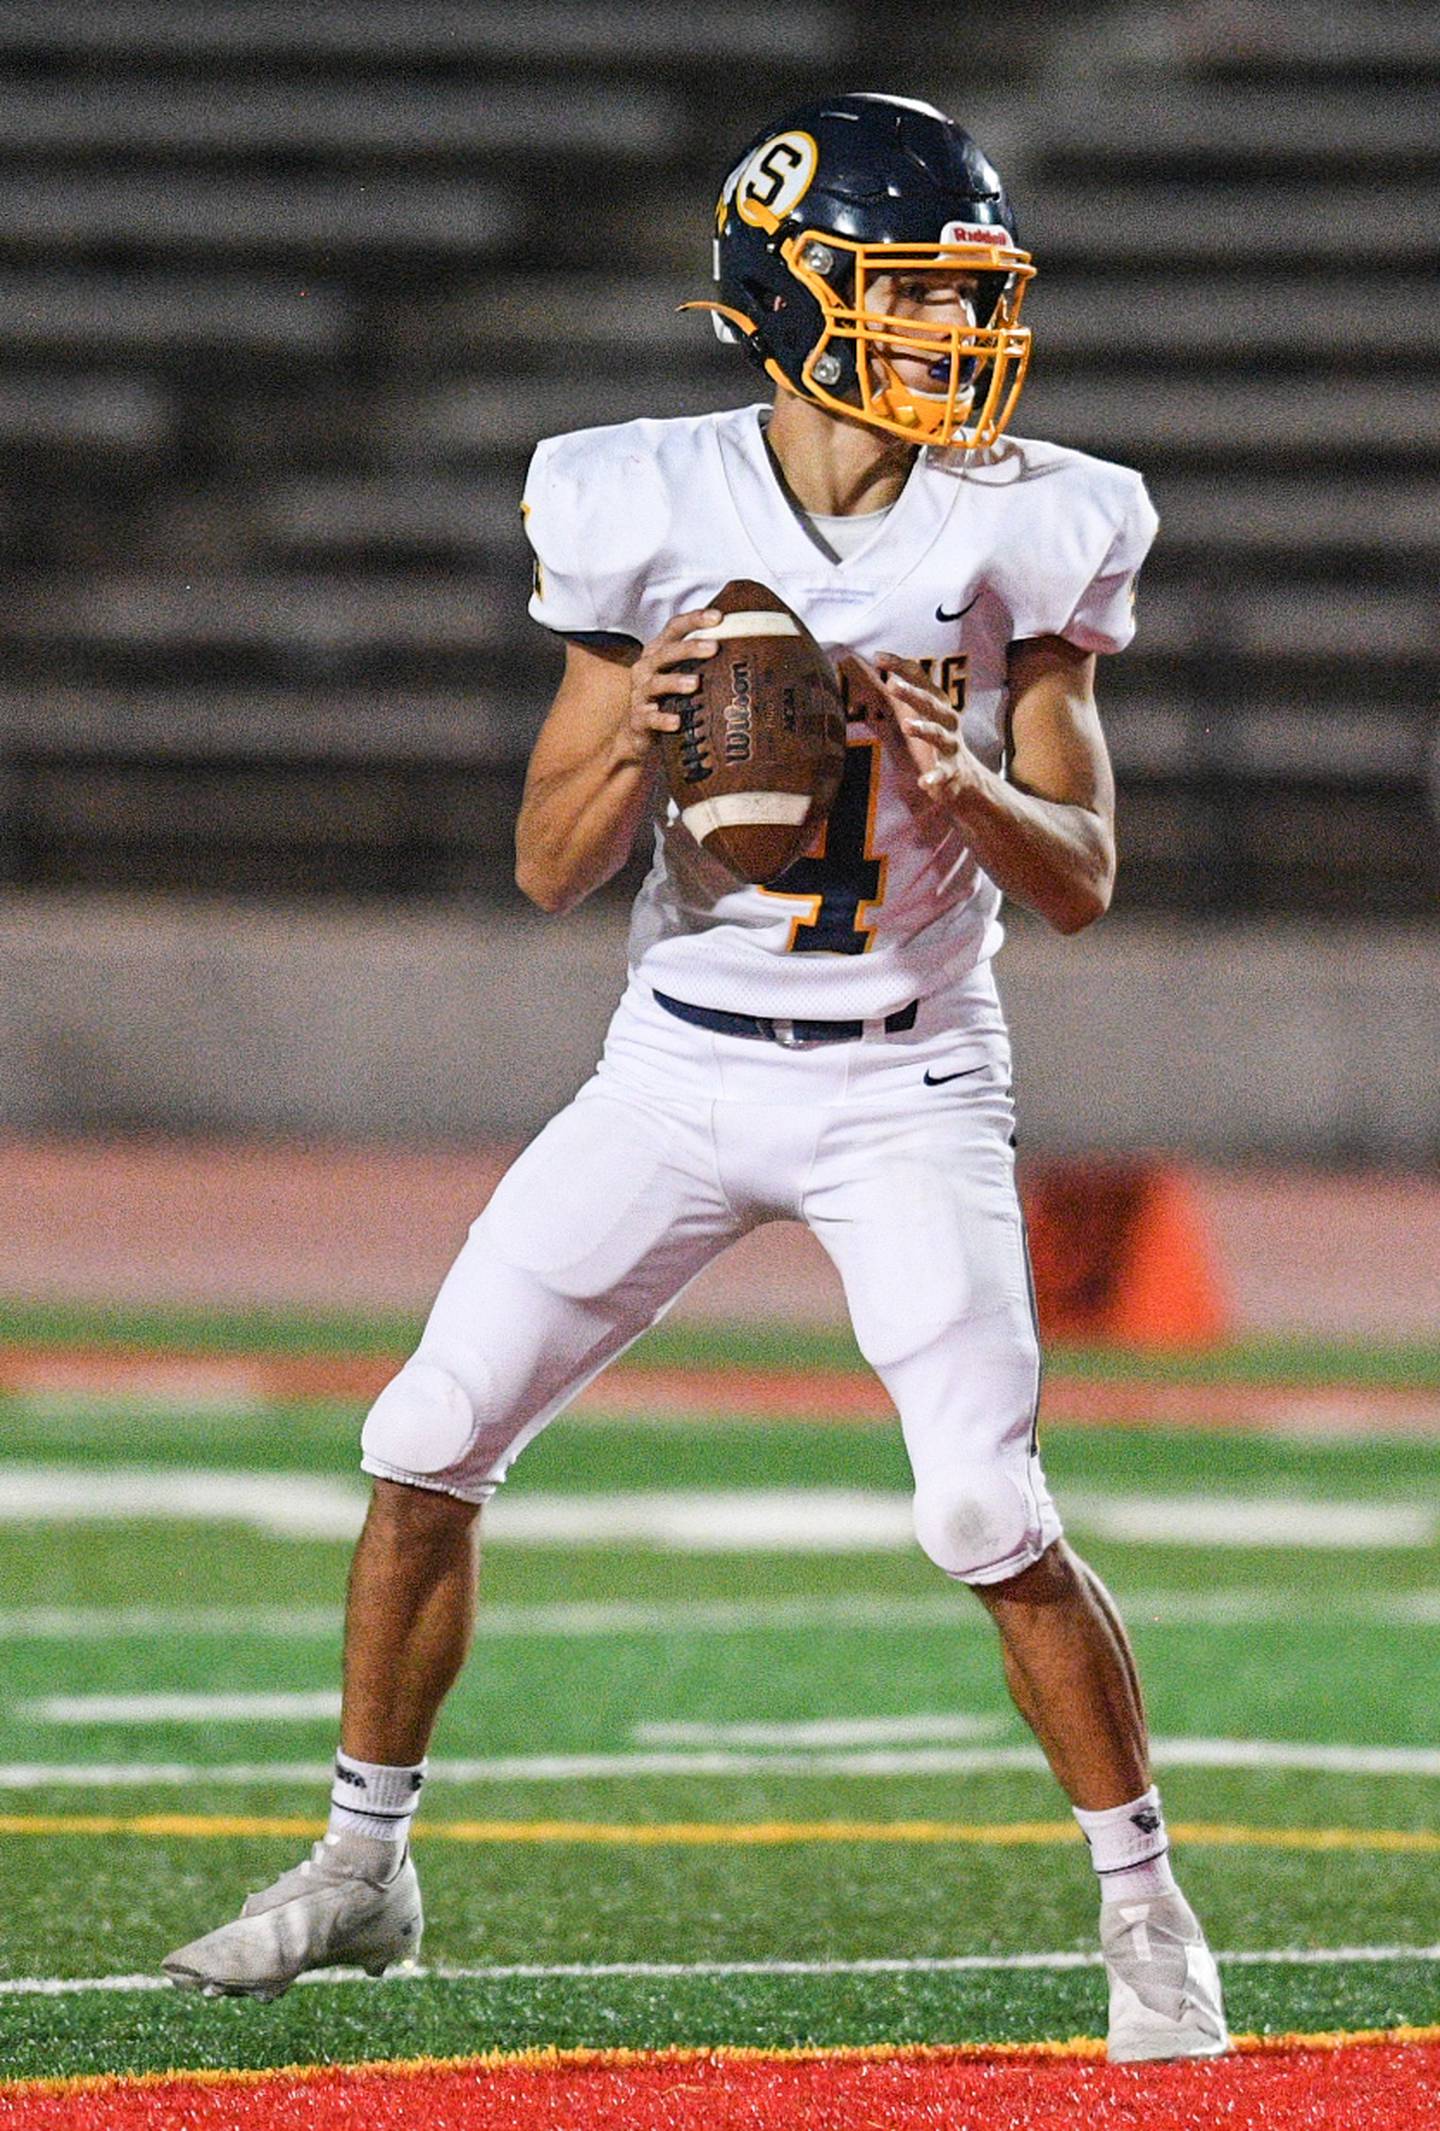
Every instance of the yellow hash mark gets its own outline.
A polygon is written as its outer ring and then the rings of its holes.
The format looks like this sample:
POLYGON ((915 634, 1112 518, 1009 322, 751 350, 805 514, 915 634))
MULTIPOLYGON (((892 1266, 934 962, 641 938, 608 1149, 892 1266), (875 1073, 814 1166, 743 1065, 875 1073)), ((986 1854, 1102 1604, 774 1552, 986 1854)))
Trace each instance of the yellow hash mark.
POLYGON ((212 1815, 153 1814, 134 1816, 93 1814, 0 1815, 0 1835, 130 1835, 148 1837, 210 1838, 239 1837, 315 1838, 324 1833, 325 1822, 309 1817, 267 1817, 212 1815))
POLYGON ((1408 1830, 1320 1828, 1267 1829, 1227 1824, 1183 1823, 1170 1826, 1169 1833, 1174 1840, 1214 1846, 1248 1846, 1318 1851, 1359 1850, 1399 1853, 1432 1853, 1440 1850, 1440 1829, 1408 1830))
MULTIPOLYGON (((819 1821, 620 1823, 556 1820, 471 1820, 417 1823, 416 1839, 474 1844, 582 1844, 635 1847, 706 1846, 777 1846, 816 1843, 858 1843, 1008 1847, 1073 1843, 1081 1839, 1073 1821, 976 1824, 925 1820, 876 1822, 840 1819, 819 1821)), ((93 1835, 191 1839, 238 1838, 317 1838, 326 1824, 314 1817, 159 1814, 129 1816, 94 1814, 0 1814, 0 1835, 31 1836, 93 1835)), ((1440 1853, 1440 1831, 1349 1828, 1271 1828, 1223 1823, 1177 1823, 1169 1829, 1174 1841, 1199 1845, 1305 1851, 1357 1851, 1408 1854, 1440 1853)))
POLYGON ((1073 1841, 1079 1834, 1073 1822, 1014 1823, 983 1825, 925 1821, 880 1822, 828 1820, 819 1822, 781 1821, 741 1824, 720 1822, 632 1824, 553 1821, 522 1822, 468 1821, 429 1824, 423 1831, 430 1836, 464 1842, 511 1842, 612 1844, 645 1847, 676 1846, 773 1846, 810 1843, 974 1844, 1016 1845, 1073 1841))
MULTIPOLYGON (((673 2046, 656 2049, 539 2046, 513 2051, 496 2050, 472 2055, 241 2068, 177 2069, 136 2074, 89 2074, 0 2082, 0 2095, 112 2094, 120 2090, 163 2089, 170 2086, 243 2087, 345 2076, 391 2078, 453 2072, 544 2071, 667 2065, 681 2069, 696 2063, 755 2064, 933 2062, 1057 2059, 1103 2060, 1107 2046, 1102 2039, 1078 2036, 1064 2040, 946 2044, 803 2045, 771 2048, 741 2045, 673 2046)), ((1231 2040, 1237 2054, 1334 2051, 1355 2047, 1440 2045, 1440 2026, 1402 2026, 1386 2029, 1236 2035, 1231 2040)))

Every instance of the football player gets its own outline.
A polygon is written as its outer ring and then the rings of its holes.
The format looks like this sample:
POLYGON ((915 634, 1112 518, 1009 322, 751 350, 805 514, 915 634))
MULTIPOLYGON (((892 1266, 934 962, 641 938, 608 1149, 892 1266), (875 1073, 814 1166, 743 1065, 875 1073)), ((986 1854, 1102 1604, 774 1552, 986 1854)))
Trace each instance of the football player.
POLYGON ((524 503, 537 565, 532 615, 566 642, 565 672, 531 761, 517 834, 519 884, 546 911, 566 911, 615 873, 652 817, 655 858, 634 910, 627 986, 594 1077, 504 1178, 443 1285, 417 1352, 380 1396, 364 1426, 363 1463, 376 1485, 349 1586, 343 1719, 329 1833, 309 1859, 164 1965, 176 1983, 270 1998, 310 1967, 347 1960, 376 1972, 418 1950, 422 1907, 407 1842, 435 1715, 469 1647, 479 1512, 522 1448, 737 1235, 771 1218, 807 1221, 839 1267, 860 1346, 894 1399, 913 1473, 917 1542, 945 1575, 974 1591, 996 1624, 1008 1682, 1086 1836, 1099 1883, 1113 2059, 1210 2056, 1229 2047, 1215 1962, 1172 1873, 1131 1647, 1110 1595, 1065 1542, 1036 1447, 1039 1360, 1014 1162, 1009 1044, 992 972, 1006 893, 1072 934, 1106 911, 1114 877, 1113 782, 1093 696, 1096 657, 1130 641, 1134 582, 1157 523, 1139 477, 1124 468, 1008 432, 1031 348, 1020 314, 1033 268, 997 174, 962 128, 930 106, 885 95, 843 95, 792 113, 760 134, 730 170, 716 209, 714 322, 769 381, 767 402, 716 415, 632 423, 548 439, 535 451, 524 503), (841 792, 814 847, 768 888, 741 884, 696 843, 660 790, 656 745, 715 645, 713 593, 736 577, 769 584, 844 665, 850 724, 841 792))

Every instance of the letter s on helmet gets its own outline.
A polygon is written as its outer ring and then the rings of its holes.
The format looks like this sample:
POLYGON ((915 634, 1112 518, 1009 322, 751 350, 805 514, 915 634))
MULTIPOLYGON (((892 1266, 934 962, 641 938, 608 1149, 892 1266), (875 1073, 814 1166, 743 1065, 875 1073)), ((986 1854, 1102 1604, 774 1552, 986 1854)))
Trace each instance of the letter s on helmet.
POLYGON ((885 95, 847 94, 798 109, 752 141, 726 179, 716 211, 715 272, 719 301, 684 306, 710 309, 720 338, 739 342, 774 382, 830 410, 918 444, 978 450, 992 443, 1009 423, 1028 366, 1031 332, 1017 323, 1024 291, 1035 270, 1015 241, 1015 220, 996 172, 964 129, 930 105, 885 95), (942 323, 879 311, 873 298, 877 277, 977 275, 974 320, 942 323), (922 360, 937 389, 921 390, 893 367, 898 356, 912 372, 922 360))

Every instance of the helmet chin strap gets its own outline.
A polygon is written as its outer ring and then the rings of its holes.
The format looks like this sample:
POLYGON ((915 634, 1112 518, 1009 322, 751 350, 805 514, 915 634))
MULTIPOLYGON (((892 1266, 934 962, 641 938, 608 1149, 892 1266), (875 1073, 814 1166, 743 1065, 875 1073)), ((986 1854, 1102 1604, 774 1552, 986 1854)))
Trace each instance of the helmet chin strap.
POLYGON ((710 312, 720 338, 749 338, 759 331, 756 323, 736 308, 711 299, 691 299, 677 306, 676 313, 701 310, 710 312), (723 329, 727 326, 731 329, 728 335, 723 329))

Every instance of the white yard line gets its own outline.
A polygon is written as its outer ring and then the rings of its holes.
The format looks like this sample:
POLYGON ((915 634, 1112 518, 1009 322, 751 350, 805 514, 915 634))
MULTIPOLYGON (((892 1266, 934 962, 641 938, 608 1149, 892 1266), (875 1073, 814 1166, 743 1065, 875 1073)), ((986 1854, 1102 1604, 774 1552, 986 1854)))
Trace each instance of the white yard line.
MULTIPOLYGON (((633 1544, 683 1552, 787 1552, 910 1551, 915 1545, 909 1496, 875 1490, 751 1490, 585 1496, 539 1495, 497 1498, 488 1518, 495 1543, 553 1545, 633 1544)), ((1405 1502, 1323 1500, 1286 1496, 1158 1496, 1087 1493, 1063 1495, 1062 1512, 1070 1529, 1136 1544, 1340 1548, 1427 1547, 1440 1534, 1440 1517, 1428 1505, 1405 1502)))
POLYGON ((359 1533, 367 1497, 354 1483, 311 1475, 136 1466, 82 1467, 10 1464, 0 1474, 0 1523, 28 1525, 38 1523, 192 1522, 241 1525, 279 1538, 349 1541, 359 1533))
MULTIPOLYGON (((936 1596, 893 1597, 860 1593, 764 1600, 590 1601, 521 1605, 482 1605, 475 1631, 481 1639, 559 1639, 662 1635, 709 1635, 863 1629, 902 1631, 918 1627, 989 1631, 988 1615, 961 1594, 946 1592, 936 1596)), ((339 1635, 344 1615, 338 1606, 167 1607, 151 1606, 0 1608, 0 1642, 199 1638, 332 1641, 339 1635)), ((1308 1600, 1284 1588, 1233 1587, 1206 1591, 1149 1589, 1116 1592, 1122 1610, 1135 1625, 1156 1626, 1293 1624, 1308 1600)), ((1324 1599, 1327 1621, 1440 1627, 1440 1588, 1373 1597, 1339 1593, 1324 1599)))
POLYGON ((1010 1728, 1010 1718, 951 1712, 887 1717, 835 1718, 783 1723, 711 1723, 674 1720, 643 1722, 633 1727, 631 1735, 640 1745, 824 1748, 841 1748, 919 1742, 953 1741, 988 1737, 1010 1728))
MULTIPOLYGON (((984 1747, 928 1746, 811 1752, 707 1749, 432 1760, 432 1780, 460 1784, 577 1782, 622 1779, 793 1777, 882 1778, 948 1776, 1011 1771, 1043 1771, 1046 1765, 1037 1747, 1020 1745, 984 1747)), ((0 1791, 46 1789, 198 1788, 203 1790, 328 1784, 334 1771, 327 1761, 215 1763, 177 1762, 31 1763, 0 1765, 0 1791)), ((1152 1745, 1154 1763, 1160 1768, 1243 1769, 1434 1779, 1440 1776, 1440 1749, 1218 1739, 1158 1738, 1152 1745)))
MULTIPOLYGON (((749 1489, 499 1496, 486 1514, 491 1541, 510 1546, 632 1546, 684 1553, 778 1553, 911 1552, 915 1547, 909 1496, 893 1491, 854 1489, 749 1489)), ((344 1541, 356 1536, 366 1499, 359 1485, 312 1475, 153 1468, 14 1465, 0 1471, 0 1523, 191 1521, 242 1525, 282 1538, 344 1541)), ((1088 1492, 1065 1495, 1061 1508, 1071 1529, 1127 1543, 1184 1546, 1353 1549, 1426 1547, 1440 1537, 1440 1512, 1422 1503, 1264 1495, 1158 1496, 1088 1492)))
MULTIPOLYGON (((997 1748, 935 1748, 795 1753, 715 1749, 521 1756, 430 1762, 430 1780, 460 1783, 545 1783, 622 1779, 792 1777, 878 1777, 967 1774, 1009 1770, 1043 1770, 1046 1765, 1038 1749, 1023 1745, 997 1748)), ((329 1763, 278 1763, 206 1764, 201 1763, 21 1764, 0 1767, 0 1791, 48 1787, 83 1788, 225 1786, 248 1788, 280 1784, 328 1784, 334 1773, 329 1763)))
MULTIPOLYGON (((322 1691, 55 1696, 20 1701, 11 1706, 16 1720, 62 1726, 109 1725, 181 1725, 223 1723, 338 1721, 342 1699, 338 1689, 322 1691)), ((641 1745, 757 1747, 834 1748, 986 1738, 1010 1727, 1008 1718, 954 1712, 890 1717, 837 1718, 784 1723, 656 1721, 637 1725, 631 1734, 641 1745)))
MULTIPOLYGON (((1007 1956, 980 1955, 867 1959, 851 1961, 630 1962, 418 1967, 394 1970, 384 1981, 390 1985, 434 1981, 495 1983, 516 1980, 667 1979, 749 1977, 905 1976, 910 1975, 1024 1972, 1065 1972, 1100 1968, 1099 1952, 1059 1950, 1007 1956)), ((1230 1967, 1382 1965, 1440 1961, 1440 1944, 1222 1951, 1215 1958, 1230 1967)), ((0 1996, 59 1996, 97 1992, 152 1992, 172 1989, 167 1979, 157 1974, 139 1973, 88 1978, 0 1978, 0 1996)), ((300 1976, 299 1984, 312 1987, 363 1981, 354 1971, 324 1970, 300 1976)))
MULTIPOLYGON (((135 1788, 173 1789, 201 1786, 252 1787, 329 1784, 334 1776, 333 1762, 321 1761, 226 1764, 207 1766, 202 1763, 172 1761, 121 1763, 28 1763, 0 1764, 0 1793, 44 1788, 105 1790, 135 1788)), ((430 1762, 432 1776, 437 1764, 430 1762)))
POLYGON ((338 1635, 343 1625, 343 1610, 337 1606, 288 1608, 279 1606, 173 1608, 148 1605, 119 1607, 44 1607, 0 1608, 0 1642, 55 1641, 88 1642, 139 1639, 171 1640, 195 1637, 328 1640, 338 1635))
POLYGON ((1077 1493, 1064 1495, 1063 1514, 1067 1527, 1096 1537, 1124 1543, 1218 1547, 1291 1547, 1349 1549, 1428 1547, 1440 1536, 1440 1521, 1434 1509, 1422 1503, 1322 1499, 1274 1495, 1230 1495, 1160 1496, 1077 1493))
POLYGON ((893 1552, 916 1548, 909 1494, 865 1489, 734 1490, 660 1491, 597 1495, 540 1494, 497 1499, 488 1513, 490 1535, 497 1544, 564 1545, 634 1545, 666 1551, 713 1553, 772 1551, 788 1553, 893 1552))
POLYGON ((342 1699, 338 1688, 316 1691, 235 1693, 231 1694, 161 1693, 126 1695, 51 1696, 15 1703, 12 1712, 22 1721, 59 1725, 134 1725, 338 1721, 342 1699))
POLYGON ((1417 1747, 1369 1747, 1335 1744, 1213 1739, 1161 1739, 1152 1740, 1152 1755, 1158 1766, 1214 1769, 1269 1769, 1362 1776, 1411 1776, 1427 1778, 1440 1776, 1440 1749, 1417 1747))

